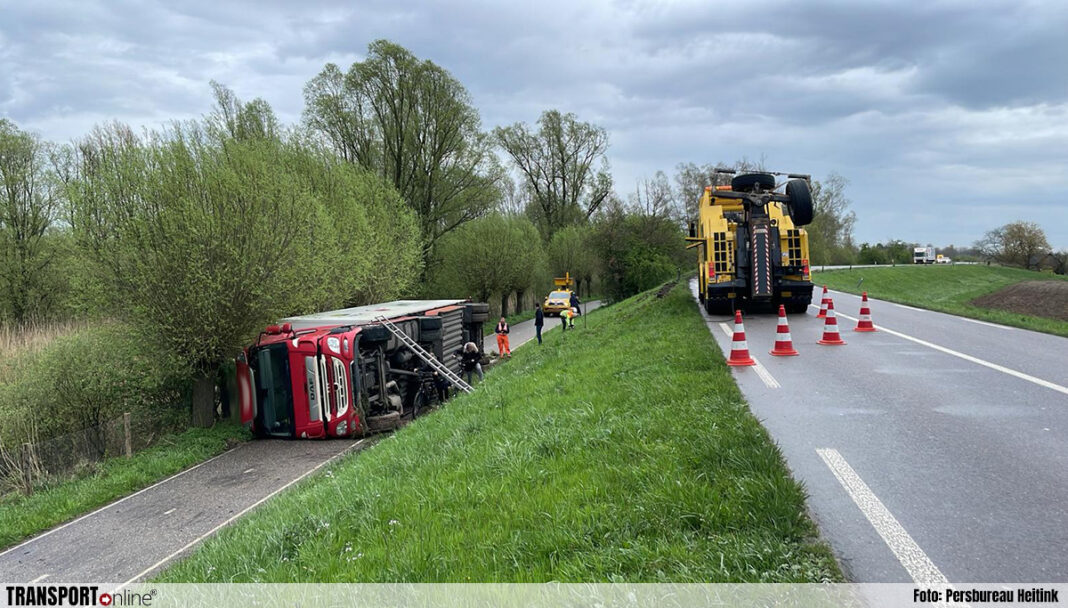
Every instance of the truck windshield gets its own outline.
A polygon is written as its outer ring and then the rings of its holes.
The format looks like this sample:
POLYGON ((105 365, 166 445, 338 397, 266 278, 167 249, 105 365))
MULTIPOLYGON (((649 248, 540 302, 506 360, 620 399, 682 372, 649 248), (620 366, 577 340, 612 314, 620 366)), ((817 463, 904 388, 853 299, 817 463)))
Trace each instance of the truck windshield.
POLYGON ((256 417, 256 426, 263 432, 273 436, 291 437, 293 433, 293 406, 288 351, 284 344, 277 344, 260 349, 256 354, 255 377, 258 409, 256 417))

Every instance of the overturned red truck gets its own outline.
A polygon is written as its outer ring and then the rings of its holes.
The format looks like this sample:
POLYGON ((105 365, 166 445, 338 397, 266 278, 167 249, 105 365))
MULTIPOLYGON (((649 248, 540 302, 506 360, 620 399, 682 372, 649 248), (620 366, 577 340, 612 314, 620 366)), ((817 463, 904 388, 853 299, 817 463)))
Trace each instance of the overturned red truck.
POLYGON ((243 350, 237 361, 237 385, 242 419, 260 437, 310 438, 343 437, 392 428, 431 404, 432 392, 425 390, 432 371, 400 338, 376 319, 384 318, 455 373, 460 374, 459 361, 452 355, 467 342, 475 342, 482 349, 482 326, 488 315, 488 304, 459 300, 403 300, 282 319, 281 324, 268 326, 252 345, 243 350))

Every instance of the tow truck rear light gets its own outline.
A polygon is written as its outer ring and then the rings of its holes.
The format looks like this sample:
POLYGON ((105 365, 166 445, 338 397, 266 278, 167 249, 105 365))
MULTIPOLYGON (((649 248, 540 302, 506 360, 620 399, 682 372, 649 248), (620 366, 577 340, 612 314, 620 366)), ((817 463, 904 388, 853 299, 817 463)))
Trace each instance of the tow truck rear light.
POLYGON ((716 273, 713 264, 708 264, 708 277, 709 279, 713 279, 716 277, 716 273))
POLYGON ((803 271, 803 275, 805 279, 809 278, 810 274, 809 259, 803 259, 802 261, 803 271))
POLYGON ((731 186, 729 185, 718 185, 714 188, 718 191, 727 191, 731 190, 731 186))

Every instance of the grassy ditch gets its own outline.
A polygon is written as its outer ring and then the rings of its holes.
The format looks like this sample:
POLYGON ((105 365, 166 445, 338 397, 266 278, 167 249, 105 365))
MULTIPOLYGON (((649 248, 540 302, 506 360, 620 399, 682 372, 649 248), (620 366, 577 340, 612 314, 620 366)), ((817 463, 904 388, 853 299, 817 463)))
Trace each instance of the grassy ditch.
MULTIPOLYGON (((1001 324, 1064 336, 1068 336, 1068 323, 1052 319, 977 306, 970 303, 975 299, 1023 281, 1044 280, 1065 280, 1064 277, 1012 268, 980 265, 916 266, 907 265, 894 267, 864 268, 818 272, 813 275, 813 282, 837 290, 856 294, 867 291, 871 297, 1001 324)), ((814 302, 818 302, 818 294, 814 294, 814 302)))
POLYGON ((442 409, 286 492, 201 546, 192 556, 160 575, 160 581, 279 582, 719 581, 801 582, 841 580, 839 569, 805 512, 804 491, 789 476, 780 453, 749 410, 684 285, 660 300, 647 293, 591 314, 589 329, 547 333, 544 347, 518 349, 513 359, 498 367, 473 394, 456 398, 442 409))
POLYGON ((251 436, 243 427, 231 424, 220 424, 210 429, 194 429, 160 440, 156 446, 135 454, 131 459, 115 458, 104 461, 93 474, 72 480, 61 481, 35 491, 32 495, 9 494, 0 499, 0 549, 4 548, 143 488, 224 451, 235 442, 247 440, 251 436))

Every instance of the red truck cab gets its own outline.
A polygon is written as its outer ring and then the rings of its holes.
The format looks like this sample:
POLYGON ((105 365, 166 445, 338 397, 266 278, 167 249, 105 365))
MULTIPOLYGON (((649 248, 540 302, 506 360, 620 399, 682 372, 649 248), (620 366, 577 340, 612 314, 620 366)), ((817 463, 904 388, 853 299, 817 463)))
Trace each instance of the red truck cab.
POLYGON ((482 345, 481 325, 489 314, 487 305, 456 300, 406 300, 289 318, 280 325, 269 325, 254 344, 246 348, 237 359, 237 381, 242 420, 262 437, 309 438, 340 437, 365 434, 375 420, 395 420, 412 413, 425 365, 376 319, 383 315, 442 362, 460 371, 451 354, 468 340, 482 345))

